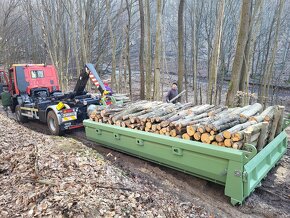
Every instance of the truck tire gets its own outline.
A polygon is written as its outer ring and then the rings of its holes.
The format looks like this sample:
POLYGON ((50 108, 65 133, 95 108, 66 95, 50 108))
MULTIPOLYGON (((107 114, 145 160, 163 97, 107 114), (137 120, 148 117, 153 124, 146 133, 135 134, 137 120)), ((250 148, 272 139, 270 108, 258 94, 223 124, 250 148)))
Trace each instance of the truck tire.
POLYGON ((15 108, 15 110, 16 120, 21 123, 27 123, 28 121, 28 117, 22 115, 21 112, 21 106, 19 105, 18 104, 15 108))
POLYGON ((63 131, 60 130, 60 127, 58 123, 58 119, 55 113, 52 110, 48 112, 47 117, 47 124, 51 134, 61 136, 59 135, 63 135, 63 131))

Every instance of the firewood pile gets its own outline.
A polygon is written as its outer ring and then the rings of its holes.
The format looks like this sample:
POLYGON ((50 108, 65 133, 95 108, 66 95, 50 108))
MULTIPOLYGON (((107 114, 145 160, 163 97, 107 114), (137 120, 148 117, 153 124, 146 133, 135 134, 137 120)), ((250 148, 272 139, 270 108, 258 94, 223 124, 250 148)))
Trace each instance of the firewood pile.
POLYGON ((94 121, 154 133, 189 140, 200 141, 204 143, 220 146, 230 147, 236 149, 242 149, 245 143, 252 144, 256 146, 259 151, 276 136, 281 132, 283 119, 284 106, 270 106, 263 111, 262 105, 257 103, 243 107, 229 108, 222 106, 216 106, 207 104, 194 106, 192 103, 178 104, 165 103, 156 101, 152 102, 146 101, 140 101, 124 106, 114 106, 105 108, 101 107, 97 107, 90 115, 90 119, 94 121))

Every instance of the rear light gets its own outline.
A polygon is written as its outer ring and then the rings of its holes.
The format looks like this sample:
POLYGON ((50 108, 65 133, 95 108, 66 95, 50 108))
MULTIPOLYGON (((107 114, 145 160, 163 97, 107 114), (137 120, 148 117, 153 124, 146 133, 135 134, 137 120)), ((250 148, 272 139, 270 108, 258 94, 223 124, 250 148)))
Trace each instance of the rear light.
POLYGON ((70 109, 65 109, 61 111, 64 113, 70 113, 74 111, 71 107, 70 109))

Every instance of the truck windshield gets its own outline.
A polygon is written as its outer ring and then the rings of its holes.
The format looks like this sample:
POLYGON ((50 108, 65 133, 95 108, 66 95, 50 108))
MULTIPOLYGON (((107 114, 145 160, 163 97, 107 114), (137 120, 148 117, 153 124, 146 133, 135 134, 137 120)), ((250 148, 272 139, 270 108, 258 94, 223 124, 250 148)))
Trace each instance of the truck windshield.
POLYGON ((44 76, 44 72, 41 70, 32 70, 31 72, 31 76, 33 79, 38 78, 43 78, 44 76))

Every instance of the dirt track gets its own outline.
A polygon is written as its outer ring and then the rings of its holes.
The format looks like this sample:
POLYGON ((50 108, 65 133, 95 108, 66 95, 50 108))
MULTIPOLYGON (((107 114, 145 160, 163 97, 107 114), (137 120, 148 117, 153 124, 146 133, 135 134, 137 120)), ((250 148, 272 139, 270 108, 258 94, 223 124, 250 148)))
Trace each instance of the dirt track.
MULTIPOLYGON (((192 202, 209 212, 216 217, 290 217, 290 150, 289 146, 290 136, 290 128, 287 129, 288 137, 288 148, 287 153, 283 158, 277 167, 271 170, 263 182, 261 187, 257 189, 250 197, 248 197, 242 206, 234 207, 230 205, 228 197, 224 196, 224 187, 180 172, 135 158, 103 147, 87 140, 82 129, 73 131, 65 135, 65 137, 71 137, 80 141, 86 145, 94 148, 108 160, 116 166, 122 169, 129 176, 144 184, 149 183, 163 190, 170 190, 173 195, 177 195, 185 201, 192 202)), ((32 130, 48 134, 46 125, 36 122, 30 122, 24 125, 32 130)))

